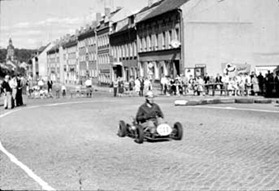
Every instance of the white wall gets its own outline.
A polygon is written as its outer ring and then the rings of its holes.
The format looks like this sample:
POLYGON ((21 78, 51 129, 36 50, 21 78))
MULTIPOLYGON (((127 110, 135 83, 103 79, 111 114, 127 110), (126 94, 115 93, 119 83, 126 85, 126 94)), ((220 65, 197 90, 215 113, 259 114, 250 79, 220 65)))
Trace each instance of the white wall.
POLYGON ((44 79, 46 79, 48 77, 47 70, 47 51, 48 51, 55 45, 52 43, 50 43, 45 49, 38 57, 39 69, 39 75, 44 79))
POLYGON ((206 64, 209 75, 216 75, 216 73, 222 73, 221 67, 221 63, 227 62, 238 63, 244 63, 251 64, 253 68, 260 63, 265 64, 276 62, 279 64, 279 25, 277 21, 279 10, 279 4, 277 0, 225 0, 221 1, 213 0, 204 0, 202 1, 194 0, 184 4, 181 8, 183 13, 184 37, 184 59, 185 67, 193 67, 197 64, 206 64), (274 54, 276 51, 278 55, 274 54))

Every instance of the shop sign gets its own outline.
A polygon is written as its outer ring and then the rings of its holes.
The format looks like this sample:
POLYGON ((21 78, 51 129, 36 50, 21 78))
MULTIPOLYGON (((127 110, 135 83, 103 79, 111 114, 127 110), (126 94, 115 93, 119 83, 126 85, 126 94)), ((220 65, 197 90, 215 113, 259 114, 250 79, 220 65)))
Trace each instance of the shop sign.
POLYGON ((239 64, 227 63, 223 63, 222 65, 222 69, 223 73, 225 73, 227 75, 232 76, 236 76, 242 74, 249 74, 251 70, 251 65, 249 64, 239 64))

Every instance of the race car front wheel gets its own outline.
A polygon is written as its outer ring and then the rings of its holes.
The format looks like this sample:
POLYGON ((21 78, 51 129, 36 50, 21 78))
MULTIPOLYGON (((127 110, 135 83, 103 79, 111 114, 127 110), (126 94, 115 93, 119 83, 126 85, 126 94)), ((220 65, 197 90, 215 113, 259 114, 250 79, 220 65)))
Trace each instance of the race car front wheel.
POLYGON ((144 140, 144 132, 142 127, 140 126, 136 126, 135 135, 135 142, 141 144, 142 144, 144 140))
POLYGON ((182 124, 180 122, 176 122, 173 127, 172 138, 175 140, 181 140, 183 136, 183 131, 182 124))
POLYGON ((121 120, 119 123, 119 127, 118 134, 119 137, 125 137, 127 133, 127 130, 125 122, 121 120))

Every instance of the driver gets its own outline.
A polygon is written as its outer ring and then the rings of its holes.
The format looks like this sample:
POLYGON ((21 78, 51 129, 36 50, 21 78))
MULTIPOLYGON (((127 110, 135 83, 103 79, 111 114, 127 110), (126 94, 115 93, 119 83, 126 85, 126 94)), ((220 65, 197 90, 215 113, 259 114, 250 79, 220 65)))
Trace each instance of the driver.
POLYGON ((149 91, 148 91, 145 96, 146 100, 145 103, 140 106, 137 113, 136 117, 136 121, 140 123, 144 129, 147 128, 152 130, 155 127, 163 122, 164 115, 163 114, 159 106, 155 103, 154 102, 154 97, 153 92, 149 91))

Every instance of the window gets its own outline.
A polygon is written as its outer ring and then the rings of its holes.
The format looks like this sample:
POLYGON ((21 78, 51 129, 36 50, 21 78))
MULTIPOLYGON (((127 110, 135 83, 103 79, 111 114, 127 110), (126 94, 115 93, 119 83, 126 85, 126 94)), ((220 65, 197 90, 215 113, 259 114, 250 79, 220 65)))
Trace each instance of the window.
POLYGON ((164 31, 162 34, 162 49, 165 49, 166 41, 166 36, 164 31))
POLYGON ((176 28, 175 31, 175 36, 177 37, 175 37, 179 42, 180 40, 179 28, 176 28))
POLYGON ((168 43, 170 49, 171 47, 172 35, 172 31, 170 29, 169 34, 169 40, 168 43))
POLYGON ((154 42, 155 50, 159 49, 158 48, 158 34, 155 34, 154 42))

